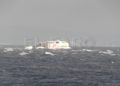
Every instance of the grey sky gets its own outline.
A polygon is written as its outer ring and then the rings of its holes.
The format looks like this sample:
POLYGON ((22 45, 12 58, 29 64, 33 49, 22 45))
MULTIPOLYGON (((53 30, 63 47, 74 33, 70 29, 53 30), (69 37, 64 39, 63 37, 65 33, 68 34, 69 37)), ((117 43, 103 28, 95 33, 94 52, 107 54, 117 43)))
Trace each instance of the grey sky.
POLYGON ((120 23, 120 0, 0 0, 0 43, 21 44, 23 43, 23 38, 26 37, 30 38, 31 37, 39 37, 41 40, 46 39, 54 38, 58 37, 62 38, 66 37, 71 38, 81 38, 79 37, 86 38, 91 38, 96 40, 98 45, 103 45, 106 43, 110 45, 116 45, 120 46, 120 23))

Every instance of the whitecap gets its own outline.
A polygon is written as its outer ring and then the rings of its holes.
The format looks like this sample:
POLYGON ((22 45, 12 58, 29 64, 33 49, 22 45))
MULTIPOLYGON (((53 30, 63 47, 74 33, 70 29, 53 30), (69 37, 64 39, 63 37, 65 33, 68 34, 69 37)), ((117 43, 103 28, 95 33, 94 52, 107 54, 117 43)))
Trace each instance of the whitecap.
POLYGON ((13 51, 15 50, 12 48, 4 48, 4 52, 8 52, 13 51))
POLYGON ((107 50, 105 51, 99 51, 100 54, 107 54, 113 56, 117 55, 111 50, 107 50))
POLYGON ((93 52, 97 50, 86 49, 82 49, 83 53, 84 51, 87 52, 93 52))
POLYGON ((45 54, 47 55, 51 55, 53 56, 56 55, 51 52, 47 52, 46 50, 45 54))
POLYGON ((23 49, 28 50, 32 50, 33 48, 33 46, 27 46, 23 49))
POLYGON ((19 55, 23 56, 29 54, 29 53, 22 51, 24 52, 19 53, 19 55))

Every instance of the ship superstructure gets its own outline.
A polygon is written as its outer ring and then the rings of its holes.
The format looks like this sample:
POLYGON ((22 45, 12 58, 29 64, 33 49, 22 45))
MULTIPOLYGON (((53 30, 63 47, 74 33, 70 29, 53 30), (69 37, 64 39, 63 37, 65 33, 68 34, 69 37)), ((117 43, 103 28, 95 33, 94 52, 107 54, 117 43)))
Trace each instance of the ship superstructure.
POLYGON ((54 40, 56 41, 46 41, 37 43, 35 46, 28 46, 24 48, 30 50, 34 48, 37 49, 71 49, 71 48, 68 42, 59 40, 54 40))

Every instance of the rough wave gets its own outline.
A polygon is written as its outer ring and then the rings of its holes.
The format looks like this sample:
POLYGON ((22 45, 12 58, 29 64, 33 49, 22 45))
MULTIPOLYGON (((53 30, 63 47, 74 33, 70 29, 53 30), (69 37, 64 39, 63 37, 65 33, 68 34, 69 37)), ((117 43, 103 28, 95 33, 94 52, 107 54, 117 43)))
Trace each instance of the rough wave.
POLYGON ((120 69, 120 53, 118 49, 100 48, 94 49, 84 48, 86 49, 79 48, 81 49, 61 50, 56 50, 58 51, 50 50, 42 50, 44 49, 38 50, 30 50, 18 49, 14 49, 14 51, 8 49, 7 52, 4 52, 5 49, 0 49, 0 86, 112 86, 119 86, 120 84, 120 73, 119 75, 120 69))

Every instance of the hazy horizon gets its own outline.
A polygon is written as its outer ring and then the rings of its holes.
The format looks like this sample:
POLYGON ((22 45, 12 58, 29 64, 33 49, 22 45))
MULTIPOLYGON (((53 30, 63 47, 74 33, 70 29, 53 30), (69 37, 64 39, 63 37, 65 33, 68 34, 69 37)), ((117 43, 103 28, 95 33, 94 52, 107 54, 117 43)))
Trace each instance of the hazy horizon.
POLYGON ((87 39, 96 41, 96 45, 101 46, 120 46, 120 23, 120 9, 120 1, 118 0, 0 0, 0 44, 15 44, 20 45, 18 44, 23 44, 23 39, 26 38, 32 38, 37 37, 41 40, 48 40, 56 38, 69 39, 87 39))

